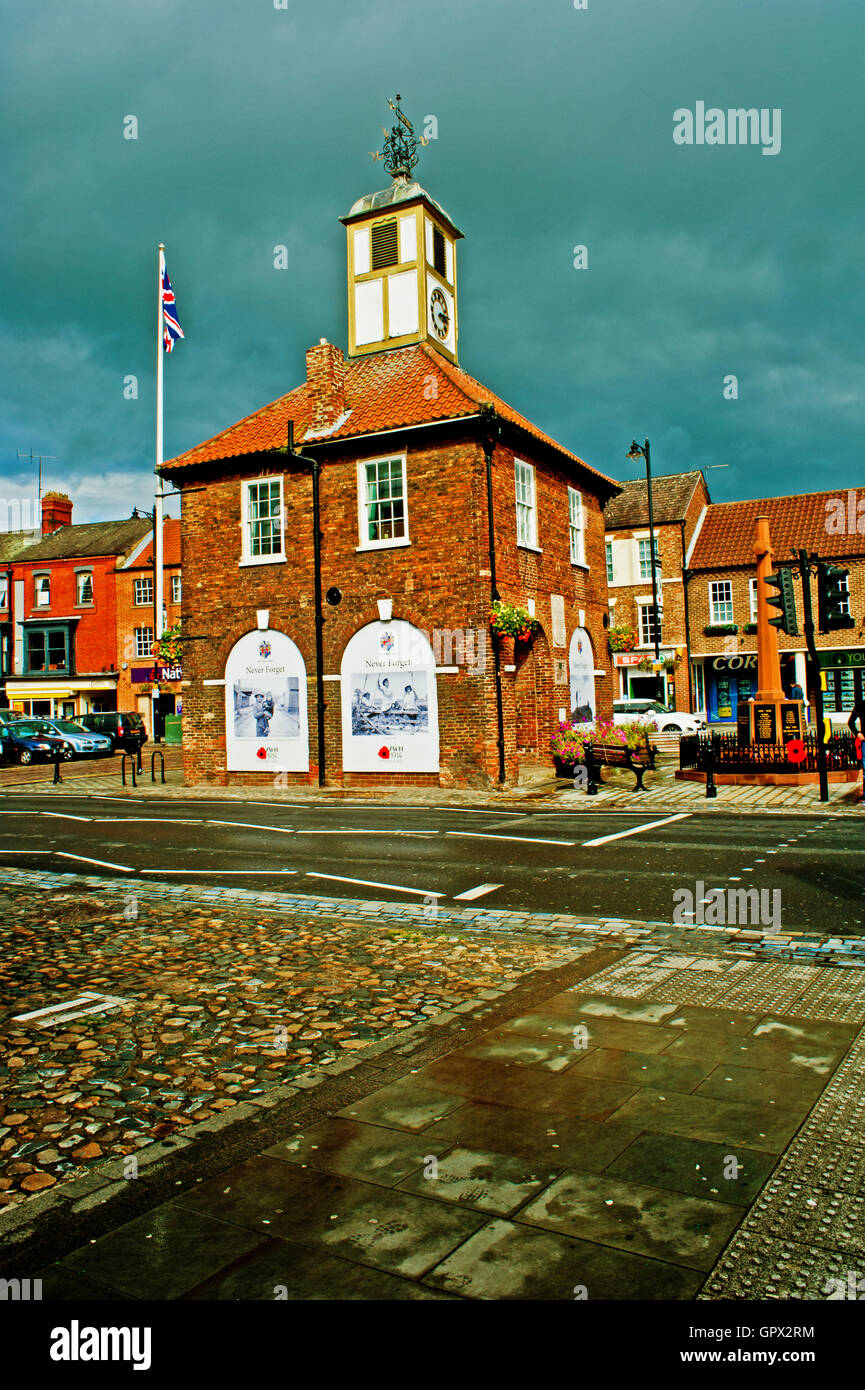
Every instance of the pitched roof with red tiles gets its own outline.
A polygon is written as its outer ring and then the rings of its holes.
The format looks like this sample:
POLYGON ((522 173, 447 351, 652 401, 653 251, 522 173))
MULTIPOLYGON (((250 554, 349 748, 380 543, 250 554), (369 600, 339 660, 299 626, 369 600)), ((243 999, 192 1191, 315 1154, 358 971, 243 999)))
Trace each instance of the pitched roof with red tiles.
POLYGON ((282 448, 286 444, 288 420, 294 420, 296 446, 327 440, 346 440, 378 432, 476 415, 483 404, 490 403, 504 420, 515 425, 614 489, 619 485, 572 453, 456 365, 450 363, 426 343, 345 360, 345 414, 332 432, 312 434, 309 427, 311 412, 307 382, 212 438, 165 463, 162 470, 169 475, 192 465, 238 457, 258 451, 282 448))
MULTIPOLYGON (((163 563, 165 567, 181 565, 181 523, 179 518, 165 518, 163 526, 163 563)), ((136 555, 132 563, 125 566, 126 569, 152 569, 154 561, 152 541, 149 535, 147 545, 140 553, 136 555)))
POLYGON ((865 555, 865 536, 847 526, 847 491, 835 491, 710 504, 691 559, 690 569, 712 570, 727 567, 756 565, 753 549, 756 517, 764 515, 769 518, 770 536, 774 558, 784 560, 791 558, 792 550, 805 548, 823 557, 865 555), (837 514, 844 518, 845 532, 836 535, 826 527, 837 514))

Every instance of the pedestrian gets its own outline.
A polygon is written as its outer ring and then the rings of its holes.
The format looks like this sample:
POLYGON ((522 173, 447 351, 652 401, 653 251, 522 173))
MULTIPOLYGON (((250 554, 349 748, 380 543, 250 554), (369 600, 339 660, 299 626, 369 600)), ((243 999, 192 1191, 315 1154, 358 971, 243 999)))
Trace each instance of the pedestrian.
POLYGON ((865 695, 853 707, 848 721, 848 725, 854 737, 858 737, 858 750, 863 769, 863 805, 865 805, 865 695))
POLYGON ((804 693, 802 688, 798 681, 795 681, 792 686, 790 694, 790 699, 804 701, 804 693))

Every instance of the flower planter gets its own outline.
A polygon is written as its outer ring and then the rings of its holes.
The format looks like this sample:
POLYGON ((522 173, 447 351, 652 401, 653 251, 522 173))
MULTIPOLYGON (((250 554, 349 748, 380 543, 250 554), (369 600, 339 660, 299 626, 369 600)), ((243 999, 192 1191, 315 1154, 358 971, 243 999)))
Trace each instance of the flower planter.
POLYGON ((557 778, 564 778, 569 780, 573 780, 575 774, 575 770, 578 764, 573 762, 565 762, 558 757, 554 757, 555 774, 557 778))
POLYGON ((515 639, 512 635, 499 635, 499 644, 500 658, 502 666, 515 664, 515 639))

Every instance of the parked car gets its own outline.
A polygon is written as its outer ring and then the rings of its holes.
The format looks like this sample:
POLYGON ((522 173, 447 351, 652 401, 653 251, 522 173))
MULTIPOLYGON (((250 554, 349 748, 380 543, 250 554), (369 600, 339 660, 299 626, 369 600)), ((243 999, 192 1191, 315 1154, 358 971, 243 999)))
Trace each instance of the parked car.
POLYGON ((145 727, 142 718, 138 713, 113 711, 80 715, 78 721, 87 729, 106 736, 111 740, 113 751, 137 752, 148 741, 145 727))
POLYGON ((696 715, 670 710, 662 703, 648 699, 634 699, 613 702, 613 718, 615 724, 623 724, 635 718, 653 719, 659 731, 668 732, 696 733, 706 727, 704 719, 696 715))
POLYGON ((77 721, 52 719, 35 721, 41 730, 49 734, 56 734, 65 739, 71 746, 75 756, 84 757, 104 757, 113 753, 112 739, 106 735, 97 733, 85 727, 77 721))
POLYGON ((0 729, 0 740, 3 761, 16 761, 25 765, 38 760, 53 761, 58 749, 62 758, 69 760, 74 754, 73 746, 63 737, 46 733, 37 723, 23 720, 19 720, 13 723, 5 724, 0 729))

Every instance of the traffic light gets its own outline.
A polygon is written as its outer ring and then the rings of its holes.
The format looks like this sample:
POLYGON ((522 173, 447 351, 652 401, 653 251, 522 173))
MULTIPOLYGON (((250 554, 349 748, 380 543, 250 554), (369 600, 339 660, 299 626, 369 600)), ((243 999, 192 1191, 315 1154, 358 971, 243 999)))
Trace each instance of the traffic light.
POLYGON ((798 634, 797 618, 791 569, 783 568, 776 573, 766 576, 764 582, 771 588, 777 589, 777 593, 770 593, 767 600, 769 606, 779 610, 775 616, 770 616, 769 623, 780 631, 790 635, 798 634))
POLYGON ((854 618, 849 612, 848 570, 825 562, 819 562, 817 573, 818 603, 818 627, 823 632, 855 626, 854 618))

